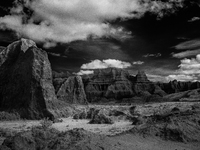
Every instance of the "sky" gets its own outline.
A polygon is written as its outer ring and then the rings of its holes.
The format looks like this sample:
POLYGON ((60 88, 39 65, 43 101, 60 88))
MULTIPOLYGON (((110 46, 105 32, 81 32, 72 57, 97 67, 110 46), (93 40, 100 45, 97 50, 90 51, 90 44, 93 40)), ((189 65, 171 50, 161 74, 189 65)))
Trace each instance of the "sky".
POLYGON ((200 81, 200 0, 6 0, 6 2, 0 2, 0 45, 5 46, 21 38, 25 38, 34 40, 38 46, 48 52, 50 61, 54 70, 59 71, 68 71, 75 74, 81 75, 88 74, 92 74, 95 69, 102 69, 111 67, 125 69, 129 71, 133 75, 137 74, 137 70, 144 70, 151 81, 155 81, 168 82, 172 80, 187 81, 200 81))

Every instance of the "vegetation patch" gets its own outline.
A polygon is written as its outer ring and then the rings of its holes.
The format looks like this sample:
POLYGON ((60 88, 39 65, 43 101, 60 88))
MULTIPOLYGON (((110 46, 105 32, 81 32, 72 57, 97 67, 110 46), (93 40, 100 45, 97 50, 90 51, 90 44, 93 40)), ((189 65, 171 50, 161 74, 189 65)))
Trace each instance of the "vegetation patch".
POLYGON ((10 112, 0 111, 0 121, 6 121, 19 120, 21 119, 19 114, 16 112, 10 112))

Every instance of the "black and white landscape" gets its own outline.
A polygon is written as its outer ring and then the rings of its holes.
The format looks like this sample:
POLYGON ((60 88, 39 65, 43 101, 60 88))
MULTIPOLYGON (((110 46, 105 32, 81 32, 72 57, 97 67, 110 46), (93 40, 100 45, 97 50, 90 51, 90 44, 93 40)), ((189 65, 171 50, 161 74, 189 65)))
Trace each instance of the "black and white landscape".
POLYGON ((195 0, 101 0, 10 0, 5 2, 0 2, 0 121, 0 150, 41 150, 45 149, 52 150, 98 150, 102 149, 111 150, 184 150, 200 150, 200 31, 200 1, 195 0))

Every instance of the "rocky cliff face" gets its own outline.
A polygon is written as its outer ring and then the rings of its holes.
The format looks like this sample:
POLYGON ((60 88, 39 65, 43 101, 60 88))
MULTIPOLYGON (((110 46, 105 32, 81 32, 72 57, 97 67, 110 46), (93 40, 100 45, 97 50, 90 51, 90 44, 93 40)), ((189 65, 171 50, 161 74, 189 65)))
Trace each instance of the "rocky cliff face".
POLYGON ((89 102, 92 102, 102 100, 100 99, 105 98, 109 99, 111 98, 115 99, 119 99, 128 97, 132 97, 134 94, 132 90, 132 83, 128 80, 129 74, 125 70, 113 68, 107 68, 109 69, 105 69, 95 70, 94 75, 88 79, 84 81, 85 83, 85 91, 89 102))
POLYGON ((35 119, 43 118, 44 117, 48 117, 52 119, 56 114, 54 109, 63 107, 63 104, 57 100, 54 88, 52 84, 52 72, 49 60, 46 52, 36 47, 35 43, 30 40, 22 39, 22 40, 15 42, 11 44, 0 53, 0 110, 15 111, 19 113, 22 118, 35 119))
POLYGON ((89 102, 94 102, 101 101, 101 99, 113 99, 122 100, 127 98, 131 98, 137 96, 142 97, 146 97, 154 95, 160 96, 161 97, 166 94, 160 87, 153 83, 148 80, 146 75, 143 71, 139 71, 137 75, 135 77, 130 75, 127 71, 123 70, 124 69, 108 68, 110 69, 105 69, 97 70, 95 71, 93 76, 88 79, 84 79, 85 85, 85 91, 89 102))
POLYGON ((149 81, 145 73, 143 72, 145 71, 138 71, 138 73, 135 78, 135 81, 133 83, 133 87, 134 91, 137 95, 146 96, 152 96, 150 95, 155 94, 159 96, 163 96, 167 94, 158 86, 154 83, 149 81))
POLYGON ((200 82, 182 82, 175 80, 173 81, 168 82, 170 83, 157 83, 158 86, 168 94, 176 93, 185 91, 192 90, 200 88, 200 82))
POLYGON ((68 77, 60 87, 57 92, 57 97, 58 99, 66 102, 72 104, 87 104, 86 94, 85 94, 83 82, 81 76, 70 76, 72 77, 68 77))
POLYGON ((200 88, 198 89, 191 90, 175 93, 169 94, 165 96, 164 95, 164 99, 166 99, 168 101, 200 101, 200 88))

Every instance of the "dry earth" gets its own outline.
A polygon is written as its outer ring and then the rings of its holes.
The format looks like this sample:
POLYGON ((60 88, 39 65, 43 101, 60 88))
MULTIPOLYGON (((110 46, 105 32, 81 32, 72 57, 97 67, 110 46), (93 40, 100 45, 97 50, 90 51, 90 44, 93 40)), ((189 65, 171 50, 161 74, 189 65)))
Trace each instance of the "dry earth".
MULTIPOLYGON (((84 130, 99 134, 108 136, 110 144, 113 146, 113 149, 124 150, 200 150, 200 143, 196 142, 179 142, 167 140, 162 140, 161 138, 154 136, 144 136, 130 132, 128 131, 134 127, 130 121, 126 120, 115 120, 114 124, 88 124, 89 120, 85 119, 79 120, 81 119, 75 120, 70 117, 68 118, 62 118, 63 122, 53 123, 52 127, 60 131, 68 131, 75 128, 83 128, 84 130)), ((182 111, 187 110, 191 110, 195 107, 200 107, 200 103, 196 102, 189 102, 191 103, 183 102, 170 102, 168 103, 149 104, 143 105, 139 105, 134 109, 135 113, 141 114, 145 116, 149 116, 156 113, 158 114, 166 112, 176 107, 182 111)), ((36 126, 40 125, 40 121, 21 120, 19 121, 6 121, 0 122, 0 129, 7 130, 12 136, 12 132, 17 132, 31 129, 32 126, 36 126)), ((92 105, 88 107, 91 107, 107 109, 116 109, 125 112, 127 112, 131 106, 110 106, 96 105, 92 105)), ((3 141, 5 137, 0 137, 0 145, 3 141)), ((79 106, 78 109, 84 109, 84 106, 79 106)))

